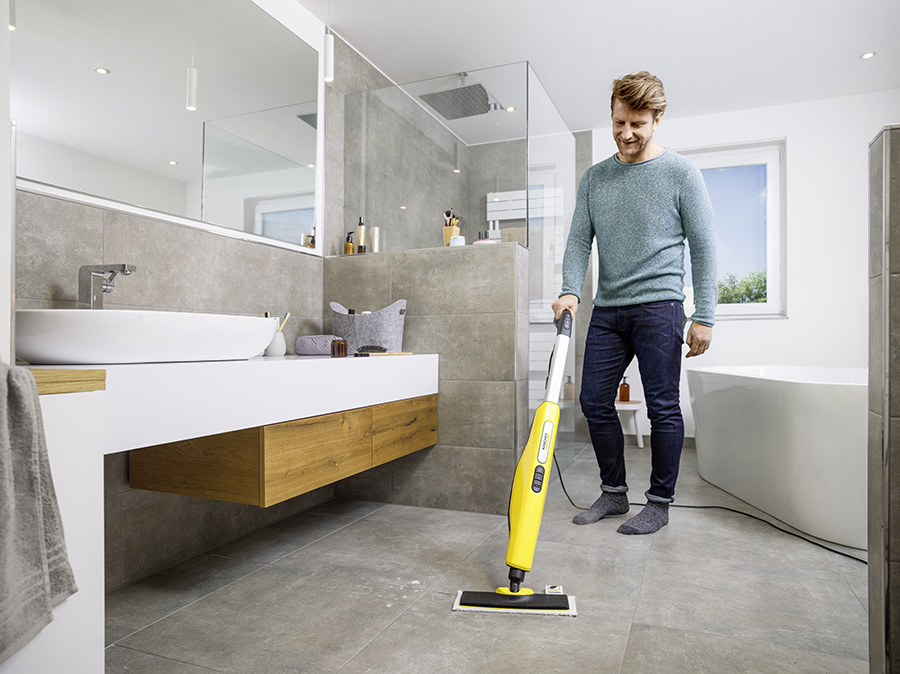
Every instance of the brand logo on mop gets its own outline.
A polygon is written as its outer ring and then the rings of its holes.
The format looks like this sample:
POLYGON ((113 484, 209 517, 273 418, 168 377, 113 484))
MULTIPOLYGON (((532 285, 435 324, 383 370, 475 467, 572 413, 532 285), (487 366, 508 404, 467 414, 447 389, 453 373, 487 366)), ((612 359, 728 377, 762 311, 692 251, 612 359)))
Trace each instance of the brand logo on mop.
POLYGON ((543 464, 547 462, 549 453, 549 447, 552 435, 553 427, 553 423, 550 421, 546 421, 543 426, 540 445, 537 458, 539 463, 543 464))

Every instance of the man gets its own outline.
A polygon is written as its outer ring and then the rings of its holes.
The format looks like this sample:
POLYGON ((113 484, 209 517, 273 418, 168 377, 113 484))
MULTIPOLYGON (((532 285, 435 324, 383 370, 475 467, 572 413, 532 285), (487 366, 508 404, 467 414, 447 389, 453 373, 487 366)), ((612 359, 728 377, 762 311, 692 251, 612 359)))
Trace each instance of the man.
POLYGON ((652 470, 645 508, 618 528, 622 534, 651 534, 668 523, 668 507, 673 499, 684 435, 679 396, 682 346, 686 340, 689 358, 704 353, 710 344, 717 296, 713 212, 701 173, 692 162, 654 142, 653 135, 667 106, 662 81, 644 70, 614 81, 611 102, 613 136, 619 152, 587 170, 581 181, 563 263, 562 293, 552 306, 557 319, 565 308, 576 314, 594 237, 597 241, 599 265, 598 285, 586 341, 580 402, 588 425, 602 480, 600 496, 588 510, 573 517, 576 524, 587 524, 629 511, 624 455, 624 437, 614 403, 618 386, 632 358, 637 357, 651 425, 652 470), (684 239, 689 242, 696 309, 685 341, 683 335, 684 239))

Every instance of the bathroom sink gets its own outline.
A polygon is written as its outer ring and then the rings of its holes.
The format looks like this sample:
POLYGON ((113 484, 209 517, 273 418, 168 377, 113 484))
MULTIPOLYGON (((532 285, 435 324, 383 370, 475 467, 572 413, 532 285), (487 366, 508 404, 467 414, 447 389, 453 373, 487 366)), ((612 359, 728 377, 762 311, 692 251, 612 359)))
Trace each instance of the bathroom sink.
POLYGON ((278 318, 157 311, 125 310, 36 310, 16 310, 16 357, 32 364, 100 364, 234 360, 243 360, 262 354, 278 327, 278 318))

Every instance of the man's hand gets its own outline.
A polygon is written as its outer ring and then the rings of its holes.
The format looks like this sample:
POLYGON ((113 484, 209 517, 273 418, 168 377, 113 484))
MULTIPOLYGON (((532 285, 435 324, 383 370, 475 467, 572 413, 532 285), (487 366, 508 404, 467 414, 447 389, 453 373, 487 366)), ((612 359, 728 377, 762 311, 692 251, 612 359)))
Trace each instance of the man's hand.
POLYGON ((691 348, 685 357, 689 358, 695 356, 701 355, 706 352, 711 341, 712 333, 712 327, 694 322, 691 323, 685 343, 691 348))
POLYGON ((568 310, 574 318, 579 302, 577 296, 570 294, 565 294, 552 303, 552 309, 556 320, 560 319, 564 310, 568 310))

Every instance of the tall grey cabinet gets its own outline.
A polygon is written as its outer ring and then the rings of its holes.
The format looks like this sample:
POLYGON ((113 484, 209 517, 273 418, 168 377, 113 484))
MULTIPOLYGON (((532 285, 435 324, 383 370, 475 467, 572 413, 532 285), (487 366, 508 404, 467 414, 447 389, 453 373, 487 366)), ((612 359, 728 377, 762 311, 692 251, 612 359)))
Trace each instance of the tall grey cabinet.
POLYGON ((900 670, 900 595, 897 588, 900 581, 900 125, 886 126, 871 143, 869 151, 870 218, 869 328, 869 437, 868 446, 869 468, 869 649, 871 674, 886 674, 900 670))

